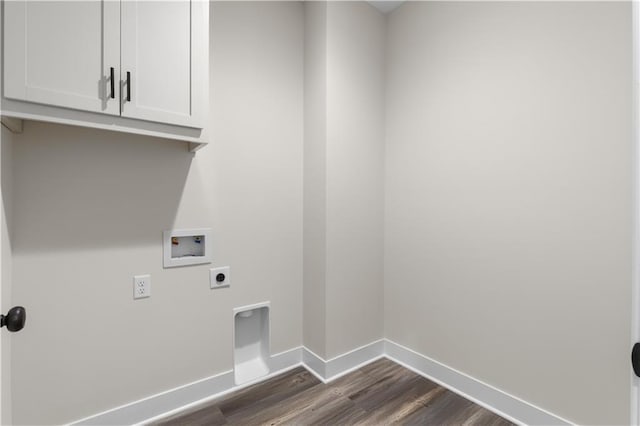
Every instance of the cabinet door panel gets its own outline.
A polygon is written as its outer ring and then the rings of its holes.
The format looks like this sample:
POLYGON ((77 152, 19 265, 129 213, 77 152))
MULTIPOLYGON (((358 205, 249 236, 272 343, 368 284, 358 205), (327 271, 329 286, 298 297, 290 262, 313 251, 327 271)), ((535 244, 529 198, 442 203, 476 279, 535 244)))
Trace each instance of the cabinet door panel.
POLYGON ((101 113, 120 115, 118 87, 119 77, 119 36, 120 3, 112 1, 40 1, 23 0, 5 2, 4 21, 5 32, 4 43, 5 54, 4 69, 4 96, 8 98, 101 113), (114 68, 115 97, 111 98, 110 67, 114 68))
POLYGON ((192 13, 194 13, 194 2, 182 0, 170 1, 127 1, 122 3, 121 23, 122 27, 122 73, 124 79, 129 71, 131 88, 127 88, 127 82, 123 80, 123 93, 122 116, 127 117, 187 126, 199 127, 199 119, 194 111, 194 103, 192 93, 194 83, 193 76, 192 13), (130 100, 125 99, 129 89, 131 95, 130 100))

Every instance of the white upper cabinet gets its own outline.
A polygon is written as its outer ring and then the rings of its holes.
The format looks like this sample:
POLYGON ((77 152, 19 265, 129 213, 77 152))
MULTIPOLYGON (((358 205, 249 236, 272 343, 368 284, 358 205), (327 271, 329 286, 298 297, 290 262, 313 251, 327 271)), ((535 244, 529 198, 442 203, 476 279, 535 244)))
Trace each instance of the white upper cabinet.
POLYGON ((89 0, 57 1, 12 0, 4 2, 3 22, 4 32, 3 83, 2 115, 12 117, 34 119, 169 137, 203 144, 202 135, 208 108, 208 68, 209 6, 207 0, 89 0))
POLYGON ((5 1, 4 6, 5 47, 4 76, 4 95, 9 98, 94 112, 120 115, 118 88, 120 64, 120 3, 111 1, 68 1, 5 1))
POLYGON ((201 14, 198 2, 192 3, 188 1, 123 1, 122 6, 121 35, 121 66, 124 92, 122 108, 122 116, 188 126, 198 126, 202 118, 194 106, 197 97, 200 93, 192 93, 192 89, 202 77, 197 72, 202 69, 198 62, 205 59, 192 48, 192 35, 198 24, 198 18, 201 14))

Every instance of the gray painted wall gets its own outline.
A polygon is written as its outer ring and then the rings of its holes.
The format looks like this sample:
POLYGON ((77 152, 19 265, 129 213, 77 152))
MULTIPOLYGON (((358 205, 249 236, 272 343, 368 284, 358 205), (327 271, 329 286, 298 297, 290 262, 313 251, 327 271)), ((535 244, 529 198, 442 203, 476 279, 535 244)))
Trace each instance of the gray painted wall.
POLYGON ((303 285, 304 346, 321 357, 326 357, 326 225, 327 196, 326 189, 327 160, 326 156, 327 114, 327 2, 313 2, 304 3, 305 22, 304 81, 304 104, 305 108, 304 123, 304 198, 303 285))
MULTIPOLYGON (((12 201, 13 196, 12 161, 12 153, 15 135, 0 125, 0 171, 1 187, 0 224, 1 228, 0 251, 1 260, 0 269, 0 279, 2 284, 0 293, 2 313, 6 313, 13 306, 12 293, 12 273, 13 266, 11 236, 13 231, 12 224, 13 220, 12 201)), ((1 382, 0 394, 2 407, 1 418, 2 424, 12 424, 12 382, 11 359, 13 334, 5 332, 0 334, 1 356, 1 382)))
POLYGON ((630 378, 629 364, 633 161, 631 99, 631 3, 553 2, 407 2, 389 17, 386 171, 385 274, 385 337, 579 424, 629 424, 630 378))
POLYGON ((380 12, 365 2, 306 2, 305 7, 306 48, 305 53, 305 134, 304 293, 305 345, 319 356, 329 359, 381 338, 383 327, 382 291, 383 239, 384 85, 385 19, 380 12))
POLYGON ((276 353, 302 345, 302 249, 303 7, 299 2, 212 3, 211 64, 212 101, 211 144, 192 156, 181 143, 109 132, 29 122, 14 144, 14 254, 13 302, 29 307, 29 326, 13 337, 13 415, 15 424, 61 424, 228 370, 232 368, 232 307, 271 300, 271 351, 276 353), (162 230, 173 228, 212 227, 214 265, 162 269, 162 230), (210 291, 208 268, 229 264, 232 269, 232 288, 210 291), (152 298, 132 300, 132 275, 144 273, 152 275, 152 298))
POLYGON ((26 123, 25 133, 3 147, 3 188, 3 201, 10 199, 10 240, 1 243, 13 251, 13 287, 12 303, 29 306, 29 327, 12 337, 13 422, 21 425, 67 422, 232 368, 231 345, 231 307, 271 300, 272 354, 304 344, 327 359, 384 336, 577 423, 624 424, 629 423, 629 369, 632 169, 631 108, 631 15, 628 3, 465 3, 407 2, 389 16, 386 31, 382 15, 364 3, 216 2, 212 3, 212 143, 192 157, 182 144, 165 140, 38 123, 26 123), (232 266, 232 289, 210 291, 207 266, 162 270, 161 230, 200 226, 214 228, 214 266, 232 266), (152 299, 132 301, 132 275, 152 273, 152 299), (191 328, 168 320, 179 311, 191 328))
POLYGON ((327 357, 331 358, 381 338, 383 329, 383 268, 384 112, 385 18, 380 12, 365 2, 327 2, 327 172, 326 176, 327 200, 327 296, 327 357))

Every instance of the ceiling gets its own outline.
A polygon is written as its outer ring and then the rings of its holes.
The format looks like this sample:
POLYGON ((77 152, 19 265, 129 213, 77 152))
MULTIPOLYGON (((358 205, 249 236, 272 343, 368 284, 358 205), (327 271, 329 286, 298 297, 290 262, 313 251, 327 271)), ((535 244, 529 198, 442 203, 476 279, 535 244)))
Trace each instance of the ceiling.
POLYGON ((373 0, 367 2, 371 4, 371 5, 375 7, 383 13, 389 13, 401 5, 405 0, 385 0, 387 1, 379 0, 373 0))

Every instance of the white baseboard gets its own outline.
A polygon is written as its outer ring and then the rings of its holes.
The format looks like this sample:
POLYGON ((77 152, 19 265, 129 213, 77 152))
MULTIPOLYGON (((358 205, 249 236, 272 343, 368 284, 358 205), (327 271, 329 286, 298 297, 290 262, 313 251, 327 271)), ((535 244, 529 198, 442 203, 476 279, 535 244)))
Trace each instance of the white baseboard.
POLYGON ((239 386, 235 385, 233 369, 228 371, 145 398, 74 422, 73 425, 123 425, 138 424, 147 422, 170 415, 193 406, 221 396, 275 376, 295 367, 302 365, 302 346, 271 356, 269 363, 270 374, 257 380, 239 386))
POLYGON ((384 338, 355 349, 346 353, 330 359, 326 361, 325 368, 326 381, 329 382, 337 378, 374 361, 384 356, 385 342, 384 338))
POLYGON ((234 387, 234 378, 233 369, 226 372, 195 382, 140 400, 73 422, 72 425, 128 425, 142 423, 150 419, 182 407, 186 407, 193 403, 224 392, 234 387))
POLYGON ((317 355, 307 348, 303 346, 303 363, 308 370, 312 373, 320 380, 324 383, 326 383, 326 362, 324 359, 317 355))
POLYGON ((327 383, 360 367, 384 356, 384 339, 378 340, 327 360, 325 360, 310 350, 303 347, 303 364, 318 378, 323 382, 327 383))
POLYGON ((268 379, 295 367, 302 365, 323 382, 327 383, 382 357, 386 357, 515 423, 529 425, 570 425, 571 422, 432 359, 387 339, 381 339, 333 358, 326 360, 304 347, 295 348, 272 356, 269 363, 271 373, 255 381, 238 386, 235 385, 233 371, 229 371, 189 384, 128 404, 104 412, 78 421, 72 424, 93 425, 135 424, 150 422, 254 384, 268 379))
POLYGON ((518 424, 531 425, 571 425, 572 423, 547 411, 533 405, 505 392, 432 359, 387 339, 385 339, 385 353, 387 358, 404 366, 421 375, 509 420, 518 424))
POLYGON ((301 346, 296 348, 279 353, 271 356, 269 363, 270 372, 274 372, 281 371, 292 368, 294 366, 301 365, 302 361, 303 347, 301 346))

